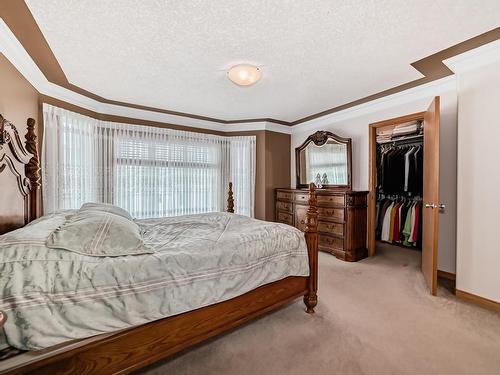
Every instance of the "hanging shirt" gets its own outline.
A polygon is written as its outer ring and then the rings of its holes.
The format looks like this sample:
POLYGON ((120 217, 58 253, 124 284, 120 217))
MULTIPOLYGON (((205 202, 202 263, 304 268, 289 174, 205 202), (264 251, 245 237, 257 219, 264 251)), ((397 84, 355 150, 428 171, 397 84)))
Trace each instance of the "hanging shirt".
POLYGON ((404 191, 407 192, 409 191, 409 178, 411 165, 410 160, 412 159, 412 155, 416 152, 417 148, 418 147, 412 147, 405 155, 405 174, 404 191))
POLYGON ((376 237, 381 240, 381 236, 385 215, 389 206, 393 203, 392 201, 388 199, 384 199, 381 203, 381 207, 379 211, 377 220, 376 237))
POLYGON ((419 203, 418 202, 415 206, 415 219, 413 225, 413 231, 412 235, 413 237, 412 239, 416 246, 419 236, 419 230, 420 230, 419 226, 421 210, 421 204, 419 203))
POLYGON ((389 237, 390 224, 391 218, 391 213, 393 205, 393 203, 391 203, 386 210, 383 221, 382 231, 381 236, 381 240, 384 241, 388 241, 389 237))
POLYGON ((408 181, 408 191, 414 196, 422 196, 423 171, 423 153, 422 146, 417 146, 415 152, 410 155, 410 163, 408 181))
POLYGON ((410 237, 411 233, 412 225, 412 220, 411 220, 413 209, 414 211, 414 204, 412 204, 409 209, 407 215, 403 232, 405 238, 403 244, 406 246, 411 246, 411 243, 408 241, 410 237))
POLYGON ((395 215, 394 226, 392 242, 397 242, 399 241, 400 223, 400 217, 402 203, 398 203, 396 206, 395 211, 395 215))
POLYGON ((396 210, 397 204, 394 204, 394 205, 391 210, 390 224, 389 235, 388 241, 391 242, 393 241, 394 226, 395 220, 395 216, 397 209, 396 210))
POLYGON ((404 202, 406 203, 402 205, 401 209, 400 222, 401 222, 400 229, 400 241, 403 242, 405 238, 404 235, 404 228, 406 223, 406 219, 410 208, 411 208, 411 202, 404 202))

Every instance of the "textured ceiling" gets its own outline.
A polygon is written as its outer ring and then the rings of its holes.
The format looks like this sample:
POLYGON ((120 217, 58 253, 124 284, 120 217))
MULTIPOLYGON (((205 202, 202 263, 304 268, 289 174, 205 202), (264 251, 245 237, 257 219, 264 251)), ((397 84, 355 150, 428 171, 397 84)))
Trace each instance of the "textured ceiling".
POLYGON ((308 0, 238 0, 114 0, 25 0, 70 82, 107 99, 231 120, 247 118, 272 118, 291 121, 367 96, 422 77, 410 64, 425 57, 494 28, 500 26, 500 1, 496 0, 392 0, 308 0), (249 87, 237 87, 226 78, 226 70, 236 63, 252 63, 262 67, 263 75, 261 82, 249 87))

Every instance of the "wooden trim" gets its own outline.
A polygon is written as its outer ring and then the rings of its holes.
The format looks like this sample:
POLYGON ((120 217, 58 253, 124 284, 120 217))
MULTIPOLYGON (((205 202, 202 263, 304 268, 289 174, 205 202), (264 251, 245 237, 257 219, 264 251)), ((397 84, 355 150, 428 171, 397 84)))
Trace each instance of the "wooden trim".
POLYGON ((440 270, 437 270, 437 275, 438 277, 443 278, 454 281, 456 280, 456 274, 440 270))
POLYGON ((455 291, 455 295, 459 298, 463 300, 467 300, 468 301, 489 309, 500 312, 500 302, 494 301, 474 294, 457 289, 455 291))
POLYGON ((369 188, 367 204, 367 238, 368 256, 374 256, 376 251, 376 237, 375 233, 376 223, 376 191, 377 179, 376 156, 376 131, 377 129, 375 125, 369 125, 369 134, 368 138, 369 144, 369 188))
POLYGON ((368 153, 369 161, 369 183, 368 206, 367 233, 368 239, 368 256, 374 256, 376 253, 376 240, 375 236, 376 220, 376 199, 377 177, 376 152, 377 146, 376 141, 377 133, 377 129, 393 126, 407 122, 414 121, 423 121, 425 112, 418 112, 369 124, 368 130, 369 154, 368 153))
POLYGON ((370 124, 370 127, 376 128, 376 129, 385 127, 394 126, 407 122, 416 121, 423 121, 425 113, 427 112, 423 111, 393 118, 373 123, 370 124))

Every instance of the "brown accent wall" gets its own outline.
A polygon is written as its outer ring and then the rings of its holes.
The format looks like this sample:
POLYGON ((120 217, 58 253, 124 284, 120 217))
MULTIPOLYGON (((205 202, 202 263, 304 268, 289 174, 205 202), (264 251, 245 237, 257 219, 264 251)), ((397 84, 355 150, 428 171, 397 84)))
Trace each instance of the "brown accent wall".
POLYGON ((290 173, 291 167, 290 153, 291 143, 291 136, 287 134, 272 132, 266 132, 265 153, 266 157, 265 174, 265 200, 266 220, 270 221, 274 221, 275 217, 275 196, 274 194, 275 188, 289 188, 291 179, 290 173))
POLYGON ((263 131, 231 132, 225 134, 235 136, 256 135, 256 177, 255 206, 255 217, 262 220, 275 221, 275 203, 274 190, 277 188, 289 188, 291 179, 290 172, 290 158, 291 136, 287 134, 261 130, 263 131))
POLYGON ((37 128, 40 150, 43 134, 42 117, 42 103, 46 103, 101 120, 174 129, 219 135, 233 136, 244 135, 256 135, 256 180, 255 203, 255 215, 257 219, 274 221, 274 189, 278 187, 289 187, 290 177, 290 135, 267 131, 223 132, 172 124, 97 113, 69 103, 41 94, 32 86, 2 54, 0 54, 0 72, 2 88, 0 95, 0 114, 15 124, 23 136, 25 131, 24 126, 28 117, 34 117, 37 121, 37 128))

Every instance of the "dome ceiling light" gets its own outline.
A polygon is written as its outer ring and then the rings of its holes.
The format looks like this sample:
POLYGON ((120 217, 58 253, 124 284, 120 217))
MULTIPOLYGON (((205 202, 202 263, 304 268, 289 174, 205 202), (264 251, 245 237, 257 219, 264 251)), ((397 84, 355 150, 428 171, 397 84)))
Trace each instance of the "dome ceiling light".
POLYGON ((259 81, 261 77, 261 71, 258 67, 248 64, 238 64, 229 69, 227 73, 229 79, 234 83, 239 86, 249 86, 259 81))

